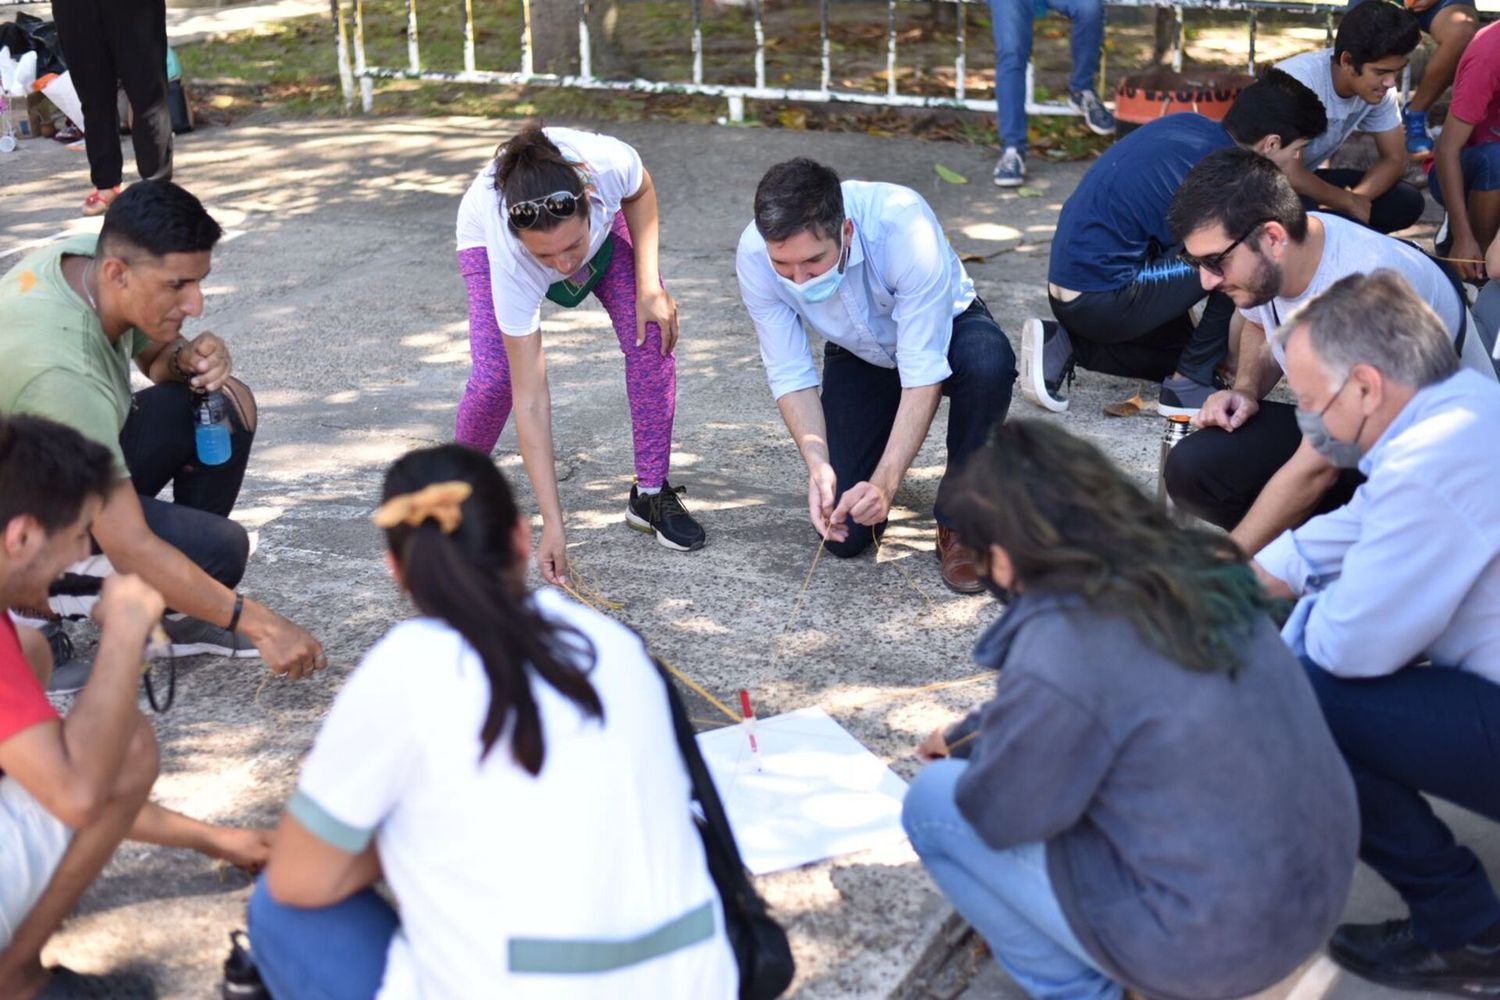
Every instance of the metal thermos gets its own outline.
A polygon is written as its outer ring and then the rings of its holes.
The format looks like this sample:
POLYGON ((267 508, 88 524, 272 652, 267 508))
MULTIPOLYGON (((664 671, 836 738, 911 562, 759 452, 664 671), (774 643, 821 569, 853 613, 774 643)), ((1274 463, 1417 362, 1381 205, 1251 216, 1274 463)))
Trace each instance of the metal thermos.
POLYGON ((1166 419, 1160 445, 1157 488, 1157 501, 1169 514, 1174 513, 1174 507, 1168 494, 1165 476, 1165 470, 1169 456, 1173 448, 1190 434, 1192 430, 1190 417, 1182 415, 1174 415, 1166 419))

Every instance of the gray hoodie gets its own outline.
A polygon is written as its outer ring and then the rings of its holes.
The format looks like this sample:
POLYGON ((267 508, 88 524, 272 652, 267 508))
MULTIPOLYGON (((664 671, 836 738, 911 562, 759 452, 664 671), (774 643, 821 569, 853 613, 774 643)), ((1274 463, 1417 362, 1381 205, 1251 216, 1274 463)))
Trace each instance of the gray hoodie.
POLYGON ((1356 859, 1358 821, 1354 787, 1305 675, 1269 620, 1262 620, 1241 644, 1244 665, 1236 677, 1189 671, 1147 644, 1123 615, 1093 612, 1077 598, 1026 594, 980 639, 975 660, 1000 670, 996 696, 950 734, 950 740, 977 724, 969 768, 957 787, 957 805, 985 842, 996 850, 1045 841, 1049 875, 1071 929, 1100 967, 1118 980, 1164 1000, 1207 1000, 1248 995, 1283 978, 1324 941, 1344 906, 1356 859))

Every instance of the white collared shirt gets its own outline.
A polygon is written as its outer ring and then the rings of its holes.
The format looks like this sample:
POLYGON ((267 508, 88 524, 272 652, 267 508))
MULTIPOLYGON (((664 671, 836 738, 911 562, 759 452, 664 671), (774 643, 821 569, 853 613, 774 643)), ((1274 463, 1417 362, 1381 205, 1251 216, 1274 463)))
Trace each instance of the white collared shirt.
MULTIPOLYGON (((540 308, 549 286, 569 276, 537 262, 508 225, 503 199, 495 188, 494 164, 492 160, 471 184, 460 205, 456 229, 456 250, 485 247, 490 267, 491 291, 497 323, 505 335, 527 336, 540 327, 540 308)), ((588 261, 599 251, 624 200, 638 193, 644 180, 644 165, 634 148, 613 137, 568 128, 548 127, 543 131, 568 160, 578 164, 588 177, 589 230, 588 261)))
POLYGON ((1500 455, 1493 443, 1500 423, 1500 386, 1472 371, 1462 370, 1446 380, 1418 391, 1358 465, 1367 478, 1347 505, 1281 534, 1255 557, 1263 569, 1289 585, 1301 597, 1282 634, 1293 650, 1340 677, 1386 676, 1423 657, 1500 683, 1500 521, 1495 506, 1500 493, 1500 455))
POLYGON ((801 302, 777 280, 764 240, 751 222, 742 233, 737 250, 737 273, 742 297, 756 330, 773 398, 819 385, 810 336, 815 333, 876 366, 898 370, 903 389, 939 384, 952 374, 947 358, 953 318, 966 310, 975 298, 974 287, 930 207, 914 190, 891 183, 846 181, 842 183, 845 216, 854 223, 845 275, 835 295, 816 305, 801 302))

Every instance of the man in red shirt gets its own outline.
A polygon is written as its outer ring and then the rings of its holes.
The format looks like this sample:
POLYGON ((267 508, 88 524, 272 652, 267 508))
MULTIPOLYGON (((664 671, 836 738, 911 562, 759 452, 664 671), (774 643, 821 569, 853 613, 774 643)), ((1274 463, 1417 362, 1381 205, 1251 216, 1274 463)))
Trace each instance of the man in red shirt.
POLYGON ((1478 279, 1486 273, 1480 258, 1500 230, 1500 23, 1488 25, 1476 34, 1457 66, 1449 112, 1438 140, 1429 180, 1433 197, 1447 209, 1447 241, 1440 232, 1437 242, 1439 255, 1452 258, 1465 278, 1478 279), (1461 192, 1461 196, 1447 197, 1443 192, 1461 192))
POLYGON ((0 422, 0 840, 6 844, 0 863, 0 998, 30 1000, 54 983, 59 995, 112 995, 110 983, 40 964, 40 951, 125 838, 197 850, 251 869, 264 862, 269 846, 266 832, 210 826, 146 802, 159 770, 154 730, 136 706, 144 647, 164 608, 161 596, 133 574, 107 578, 94 615, 102 629, 94 671, 65 718, 60 718, 44 694, 52 664, 45 639, 29 628, 19 631, 2 609, 14 606, 45 607, 49 586, 67 566, 89 553, 91 524, 116 482, 111 452, 73 430, 40 418, 20 416, 0 422))

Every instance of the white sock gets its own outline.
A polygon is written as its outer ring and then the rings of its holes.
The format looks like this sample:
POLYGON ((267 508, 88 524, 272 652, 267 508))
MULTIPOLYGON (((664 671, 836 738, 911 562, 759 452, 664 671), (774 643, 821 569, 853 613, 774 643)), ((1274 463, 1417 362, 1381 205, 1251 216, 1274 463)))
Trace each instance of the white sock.
POLYGON ((661 491, 661 486, 650 488, 643 487, 638 485, 637 488, 638 495, 655 495, 661 491))

